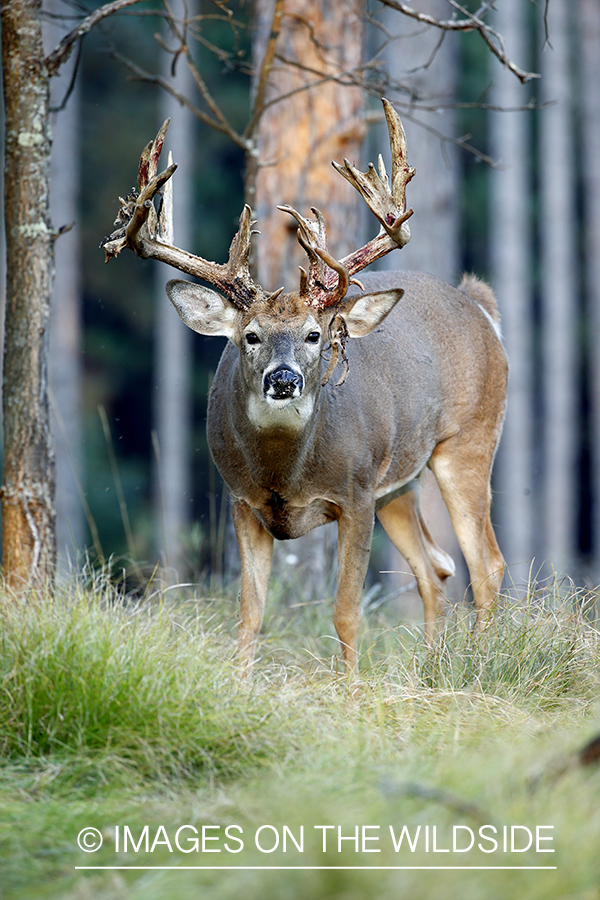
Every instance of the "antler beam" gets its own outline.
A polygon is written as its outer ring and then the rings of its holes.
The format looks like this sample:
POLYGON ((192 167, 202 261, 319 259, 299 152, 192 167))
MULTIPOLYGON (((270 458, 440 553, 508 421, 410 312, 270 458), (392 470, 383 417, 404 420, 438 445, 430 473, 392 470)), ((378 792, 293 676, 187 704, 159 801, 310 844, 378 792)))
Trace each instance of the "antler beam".
POLYGON ((249 272, 249 255, 253 231, 252 213, 249 206, 245 205, 240 218, 239 228, 231 243, 228 262, 221 264, 209 261, 173 246, 172 193, 171 178, 177 167, 170 159, 167 169, 158 174, 158 162, 169 123, 167 119, 152 142, 142 152, 138 172, 138 190, 133 189, 126 199, 119 198, 121 205, 115 224, 118 228, 100 244, 105 251, 105 262, 109 261, 127 247, 142 258, 153 258, 172 266, 184 273, 208 282, 227 296, 229 300, 242 309, 249 308, 263 293, 259 285, 254 282, 249 272), (162 193, 158 215, 154 204, 154 197, 162 193))

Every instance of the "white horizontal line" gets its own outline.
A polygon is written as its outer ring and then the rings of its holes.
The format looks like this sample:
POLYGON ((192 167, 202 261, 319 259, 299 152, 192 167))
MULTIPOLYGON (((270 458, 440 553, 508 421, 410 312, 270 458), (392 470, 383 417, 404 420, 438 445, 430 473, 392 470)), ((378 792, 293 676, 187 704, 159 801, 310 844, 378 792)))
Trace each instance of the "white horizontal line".
POLYGON ((198 871, 207 870, 222 870, 226 871, 233 870, 245 871, 250 870, 309 870, 313 871, 320 870, 341 870, 345 871, 376 870, 386 871, 393 870, 482 870, 486 871, 495 870, 556 870, 558 866, 406 866, 207 866, 176 866, 76 866, 75 870, 194 870, 198 871))

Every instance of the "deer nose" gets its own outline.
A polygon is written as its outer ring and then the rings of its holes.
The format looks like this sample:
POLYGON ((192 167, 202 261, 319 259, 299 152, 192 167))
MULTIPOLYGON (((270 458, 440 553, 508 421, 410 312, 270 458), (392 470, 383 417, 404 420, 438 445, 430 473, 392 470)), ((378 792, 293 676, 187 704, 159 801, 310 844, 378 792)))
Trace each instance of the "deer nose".
POLYGON ((303 387, 303 377, 301 373, 296 372, 286 365, 281 365, 264 376, 264 393, 277 399, 283 399, 295 396, 299 396, 303 387))

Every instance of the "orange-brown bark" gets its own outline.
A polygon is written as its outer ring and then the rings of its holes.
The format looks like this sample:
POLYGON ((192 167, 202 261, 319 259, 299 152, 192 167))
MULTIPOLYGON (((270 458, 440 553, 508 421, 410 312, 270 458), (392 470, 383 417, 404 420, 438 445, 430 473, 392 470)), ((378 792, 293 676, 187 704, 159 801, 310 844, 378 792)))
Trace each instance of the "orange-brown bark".
MULTIPOLYGON (((298 285, 298 265, 305 262, 302 251, 296 247, 296 224, 278 211, 276 205, 288 203, 305 215, 315 205, 323 212, 327 222, 329 250, 339 259, 359 244, 360 202, 352 188, 334 171, 330 161, 358 160, 365 130, 361 115, 362 97, 360 88, 352 84, 353 76, 361 62, 362 42, 361 0, 337 0, 325 3, 315 0, 285 0, 279 37, 266 93, 267 108, 261 119, 258 137, 258 170, 255 183, 249 178, 249 201, 253 208, 261 235, 256 241, 258 282, 268 291, 284 284, 290 288, 298 285), (284 102, 272 102, 285 95, 284 102)), ((262 21, 266 22, 273 3, 260 0, 257 4, 259 28, 262 21)))

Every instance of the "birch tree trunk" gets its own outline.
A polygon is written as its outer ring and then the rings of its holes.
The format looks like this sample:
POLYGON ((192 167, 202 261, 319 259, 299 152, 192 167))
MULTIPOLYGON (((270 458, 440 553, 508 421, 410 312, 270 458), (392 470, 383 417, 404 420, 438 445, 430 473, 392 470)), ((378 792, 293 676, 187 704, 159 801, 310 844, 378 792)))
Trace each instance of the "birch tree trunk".
POLYGON ((44 61, 39 0, 12 0, 2 4, 2 52, 6 129, 5 170, 5 206, 7 270, 3 411, 4 415, 4 476, 2 491, 4 576, 9 586, 17 588, 52 579, 55 561, 54 463, 50 434, 47 392, 47 352, 53 246, 48 195, 50 155, 50 139, 48 126, 49 80, 44 61))
POLYGON ((544 403, 543 408, 544 481, 542 522, 545 528, 543 556, 557 572, 570 572, 575 558, 577 494, 575 471, 578 442, 578 418, 575 335, 578 313, 577 216, 575 206, 575 183, 574 122, 571 102, 573 85, 569 47, 569 3, 565 0, 552 0, 546 13, 550 44, 544 48, 541 61, 541 78, 542 99, 549 104, 541 110, 539 158, 541 183, 541 294, 542 306, 544 403))
MULTIPOLYGON (((493 112, 490 117, 492 156, 502 164, 492 174, 490 238, 493 281, 502 317, 502 328, 510 365, 506 419, 496 467, 495 498, 498 510, 498 541, 509 567, 508 578, 518 585, 528 578, 533 550, 533 412, 531 270, 531 224, 529 216, 529 199, 531 192, 529 165, 530 146, 525 112, 493 112)), ((494 27, 504 36, 508 55, 524 65, 527 57, 526 46, 527 24, 525 17, 526 5, 520 0, 505 0, 497 5, 494 27)), ((526 99, 516 77, 494 64, 492 101, 497 106, 512 109, 523 105, 526 99)))

